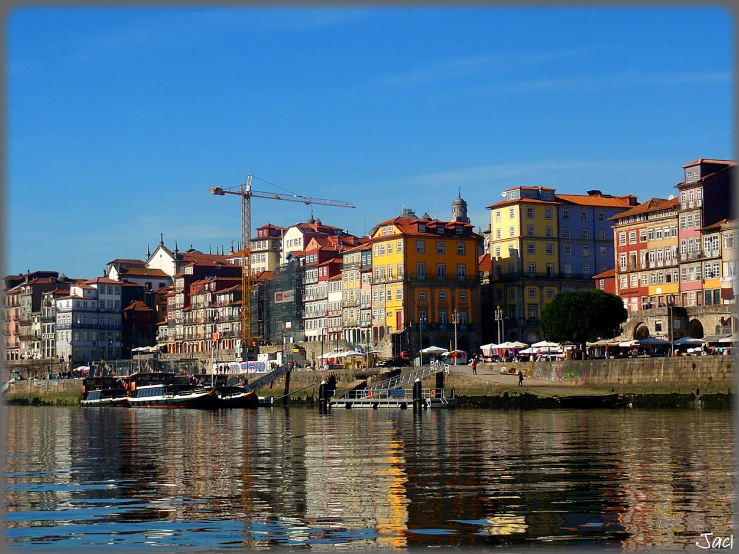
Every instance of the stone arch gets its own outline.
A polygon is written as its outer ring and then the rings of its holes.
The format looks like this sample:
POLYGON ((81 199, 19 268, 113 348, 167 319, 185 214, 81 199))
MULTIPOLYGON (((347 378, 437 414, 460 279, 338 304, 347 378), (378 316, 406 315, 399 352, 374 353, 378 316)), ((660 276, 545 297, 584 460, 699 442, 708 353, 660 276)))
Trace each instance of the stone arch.
POLYGON ((533 344, 538 342, 541 340, 539 332, 535 330, 530 330, 526 335, 526 342, 530 344, 533 344))
POLYGON ((458 347, 459 349, 469 353, 471 352, 470 348, 471 348, 469 336, 458 336, 458 347))
POLYGON ((645 323, 639 322, 635 327, 633 338, 637 340, 643 339, 649 337, 650 335, 649 329, 645 323))
POLYGON ((686 328, 686 335, 695 338, 703 338, 704 334, 702 323, 697 319, 692 319, 688 324, 686 328))
POLYGON ((435 341, 435 346, 438 346, 442 348, 449 349, 451 344, 453 349, 454 342, 453 338, 446 334, 442 334, 437 337, 435 341))

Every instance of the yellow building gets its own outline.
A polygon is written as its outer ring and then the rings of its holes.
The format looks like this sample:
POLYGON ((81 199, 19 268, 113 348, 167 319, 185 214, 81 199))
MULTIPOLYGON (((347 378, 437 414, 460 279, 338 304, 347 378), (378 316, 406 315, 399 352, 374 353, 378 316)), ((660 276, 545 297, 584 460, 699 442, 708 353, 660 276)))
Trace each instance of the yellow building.
POLYGON ((476 352, 479 345, 479 287, 477 282, 478 266, 478 245, 482 238, 474 232, 471 224, 462 220, 443 221, 430 218, 427 214, 418 219, 411 210, 405 210, 401 216, 381 223, 371 231, 372 255, 372 330, 374 342, 383 352, 397 354, 403 351, 418 351, 419 340, 425 347, 433 345, 449 348, 454 342, 456 321, 457 347, 462 350, 476 352), (423 321, 423 328, 419 330, 419 321, 423 321))
POLYGON ((504 200, 488 207, 491 211, 490 242, 492 294, 492 303, 501 307, 507 324, 501 340, 509 337, 521 340, 534 340, 527 333, 532 327, 538 334, 538 321, 543 307, 551 301, 560 289, 559 283, 554 281, 560 274, 559 214, 558 209, 560 203, 555 198, 555 189, 543 187, 518 187, 504 192, 504 200))
POLYGON ((646 242, 639 254, 639 264, 642 269, 649 269, 638 274, 642 286, 648 285, 648 292, 649 296, 643 304, 649 304, 656 307, 669 305, 679 293, 680 286, 678 262, 678 198, 660 204, 654 209, 646 211, 646 226, 639 230, 639 244, 646 242))

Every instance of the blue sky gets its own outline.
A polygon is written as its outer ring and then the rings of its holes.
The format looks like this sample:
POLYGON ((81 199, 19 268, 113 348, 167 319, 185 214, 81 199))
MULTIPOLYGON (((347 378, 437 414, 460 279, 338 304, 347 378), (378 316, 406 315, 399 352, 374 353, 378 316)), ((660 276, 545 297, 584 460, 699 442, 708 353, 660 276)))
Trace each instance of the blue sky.
MULTIPOLYGON (((733 159, 733 41, 731 12, 718 8, 503 8, 492 5, 461 8, 421 6, 411 8, 311 7, 273 9, 239 6, 210 9, 178 8, 16 8, 6 18, 6 101, 5 274, 45 268, 83 279, 101 275, 106 264, 116 258, 144 259, 148 244, 153 251, 163 232, 166 246, 213 251, 241 239, 240 202, 236 196, 213 197, 208 188, 237 186, 253 173, 255 189, 348 201, 357 209, 313 206, 313 214, 358 236, 407 207, 447 220, 460 186, 473 224, 483 230, 489 226, 489 209, 505 188, 522 185, 548 186, 572 195, 594 188, 613 194, 637 194, 640 200, 671 195, 682 178, 682 165, 699 157, 733 159)), ((252 228, 268 223, 286 226, 309 219, 311 209, 301 204, 253 199, 252 228)))

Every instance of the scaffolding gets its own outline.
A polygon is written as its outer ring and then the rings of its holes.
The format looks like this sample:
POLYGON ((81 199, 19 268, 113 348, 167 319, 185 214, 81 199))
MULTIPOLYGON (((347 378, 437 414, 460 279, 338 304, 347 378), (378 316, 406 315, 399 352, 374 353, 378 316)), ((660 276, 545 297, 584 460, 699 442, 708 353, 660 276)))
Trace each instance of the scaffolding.
POLYGON ((298 261, 293 259, 274 271, 272 279, 265 290, 265 315, 264 320, 265 324, 264 335, 266 341, 276 344, 283 344, 285 336, 293 336, 297 333, 303 331, 303 270, 298 261))

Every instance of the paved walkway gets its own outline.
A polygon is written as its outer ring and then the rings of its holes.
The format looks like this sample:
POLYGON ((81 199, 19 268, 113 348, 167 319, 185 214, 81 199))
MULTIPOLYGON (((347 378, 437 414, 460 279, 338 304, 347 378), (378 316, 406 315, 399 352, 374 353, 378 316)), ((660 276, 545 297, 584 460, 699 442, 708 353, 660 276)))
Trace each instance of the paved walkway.
MULTIPOLYGON (((477 374, 473 374, 470 365, 450 366, 449 375, 460 375, 472 379, 496 383, 503 388, 507 389, 513 387, 517 388, 522 392, 527 392, 541 396, 594 396, 610 394, 610 391, 592 389, 579 386, 572 382, 557 382, 548 380, 525 377, 522 386, 518 388, 518 375, 500 374, 500 366, 496 367, 491 364, 477 364, 477 374)), ((506 367, 516 367, 516 362, 506 364, 506 367)))

